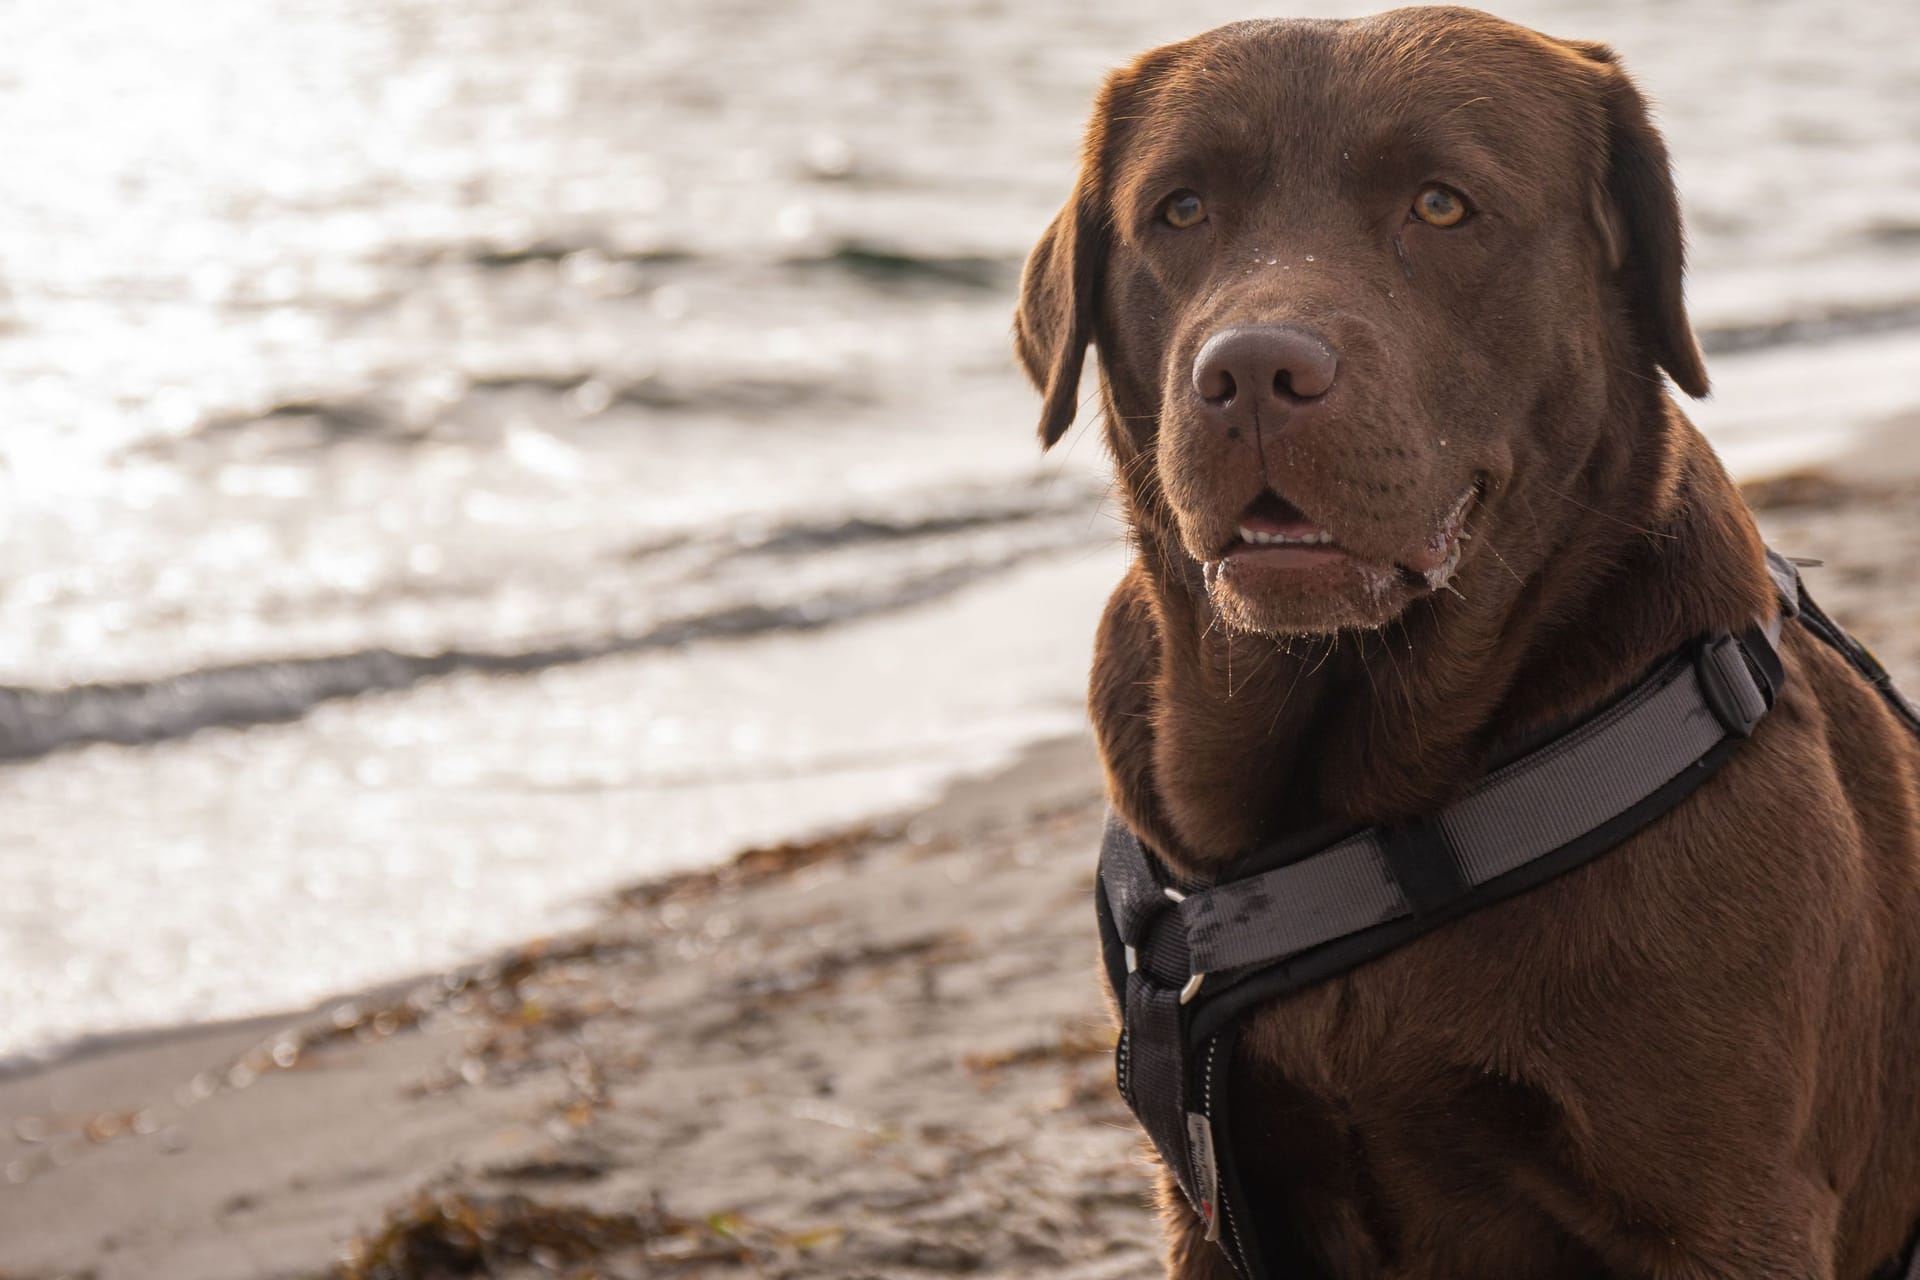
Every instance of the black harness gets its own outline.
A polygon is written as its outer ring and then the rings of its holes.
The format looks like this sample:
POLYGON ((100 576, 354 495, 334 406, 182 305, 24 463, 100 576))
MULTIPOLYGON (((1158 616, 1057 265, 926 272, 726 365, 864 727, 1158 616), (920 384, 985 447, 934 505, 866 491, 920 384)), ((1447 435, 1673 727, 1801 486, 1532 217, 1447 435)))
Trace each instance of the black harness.
MULTIPOLYGON (((1666 813, 1714 775, 1772 707, 1785 677, 1777 649, 1784 620, 1792 618, 1846 658, 1918 735, 1920 712, 1899 694, 1884 668, 1813 603, 1791 562, 1769 551, 1767 564, 1778 588, 1779 612, 1736 635, 1723 633, 1690 643, 1601 710, 1565 733, 1496 767, 1460 800, 1435 814, 1398 826, 1324 831, 1256 853, 1229 879, 1203 886, 1178 882, 1117 816, 1109 815, 1100 857, 1097 909, 1108 977, 1123 1017, 1116 1057, 1120 1091, 1209 1232, 1243 1280, 1282 1274, 1249 1218, 1232 1148, 1228 1078, 1241 1017, 1255 1006, 1352 969, 1474 910, 1525 892, 1608 851, 1666 813)), ((1920 1280, 1920 1250, 1889 1275, 1920 1280)))

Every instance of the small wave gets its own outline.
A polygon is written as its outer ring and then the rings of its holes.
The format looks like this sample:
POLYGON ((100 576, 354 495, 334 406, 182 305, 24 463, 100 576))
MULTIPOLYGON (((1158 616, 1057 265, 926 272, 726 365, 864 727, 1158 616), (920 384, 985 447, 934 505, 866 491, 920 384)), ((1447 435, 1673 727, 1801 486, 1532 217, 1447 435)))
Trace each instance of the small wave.
MULTIPOLYGON (((872 394, 838 380, 709 373, 693 376, 652 374, 624 380, 589 369, 504 371, 472 376, 466 384, 465 398, 493 395, 531 395, 574 400, 564 416, 575 417, 584 404, 593 412, 620 406, 652 413, 769 414, 856 408, 876 402, 872 394)), ((395 398, 376 393, 290 400, 255 409, 221 412, 206 418, 185 435, 150 438, 133 446, 135 452, 160 455, 184 447, 240 448, 249 452, 295 453, 320 450, 346 442, 376 440, 398 445, 419 444, 449 433, 459 435, 457 402, 440 407, 431 418, 409 418, 395 398)))
POLYGON ((1860 237, 1871 245, 1901 249, 1908 249, 1920 243, 1920 219, 1887 219, 1870 224, 1861 230, 1860 237))
POLYGON ((654 411, 753 412, 852 407, 873 402, 871 396, 839 381, 757 376, 709 376, 696 379, 652 376, 621 384, 612 391, 611 402, 654 411))
POLYGON ((386 261, 415 268, 443 263, 462 263, 491 270, 503 270, 536 263, 554 264, 582 254, 608 262, 644 266, 679 266, 698 260, 695 252, 677 245, 622 246, 594 233, 545 236, 527 240, 416 244, 395 248, 384 255, 386 261))
MULTIPOLYGON (((928 253, 850 237, 833 243, 823 250, 778 259, 778 265, 801 273, 834 272, 875 285, 936 284, 972 289, 996 289, 1018 278, 1019 261, 982 255, 928 253)), ((729 264, 676 245, 639 247, 619 246, 593 234, 575 237, 545 237, 524 242, 441 245, 415 251, 408 258, 413 265, 424 266, 447 262, 463 263, 491 270, 507 270, 532 264, 558 264, 574 258, 594 258, 608 264, 658 268, 704 264, 722 268, 729 264)), ((738 269, 757 265, 746 257, 731 262, 738 269)))
POLYGON ((584 397, 598 409, 618 404, 650 411, 723 412, 768 412, 792 409, 843 408, 871 403, 874 397, 840 381, 743 374, 707 373, 696 376, 654 374, 623 380, 590 368, 554 371, 496 372, 472 377, 467 384, 469 394, 534 392, 554 396, 584 397))
MULTIPOLYGON (((764 538, 741 549, 738 554, 786 556, 815 553, 866 544, 908 541, 1020 524, 1061 514, 1067 507, 1051 504, 996 509, 959 511, 916 518, 853 516, 840 521, 790 524, 773 529, 764 538)), ((1083 509, 1086 503, 1076 502, 1071 509, 1083 509)))
POLYGON ((576 255, 591 255, 607 262, 646 266, 682 265, 694 261, 696 255, 684 249, 669 247, 642 249, 620 249, 595 241, 572 242, 555 240, 543 240, 521 245, 472 247, 463 254, 465 260, 483 268, 500 269, 540 262, 559 262, 576 255))
POLYGON ((146 745, 179 738, 212 727, 241 727, 295 721, 323 702, 371 694, 398 692, 429 680, 459 673, 514 677, 610 657, 676 647, 703 640, 745 638, 777 632, 803 632, 888 613, 935 600, 1057 547, 1049 542, 999 556, 912 576, 875 589, 834 591, 803 601, 779 605, 741 604, 666 622, 645 631, 512 651, 453 649, 426 655, 377 648, 344 654, 234 664, 191 671, 160 679, 41 689, 0 686, 0 761, 24 761, 86 744, 146 745))
POLYGON ((1819 314, 1743 325, 1726 325, 1703 329, 1698 333, 1702 349, 1708 354, 1726 354, 1784 346, 1825 342, 1920 327, 1920 299, 1881 304, 1834 308, 1819 314))
MULTIPOLYGON (((742 530, 727 538, 719 559, 813 555, 860 547, 940 538, 1067 517, 1091 517, 1099 511, 1107 495, 1106 486, 1051 477, 1023 488, 1002 485, 987 489, 951 489, 915 495, 914 514, 863 512, 845 513, 822 519, 801 519, 742 530)), ((633 545, 622 551, 622 559, 638 560, 687 548, 695 540, 683 532, 633 545)))
POLYGON ((593 379, 594 375, 587 370, 553 372, 501 372, 474 376, 468 380, 467 387, 473 392, 499 392, 532 391, 561 395, 575 391, 593 379))
POLYGON ((584 397, 600 406, 618 404, 656 411, 767 411, 788 408, 845 407, 872 402, 872 397, 842 383, 828 380, 711 373, 698 376, 655 374, 624 380, 590 368, 551 370, 499 371, 471 376, 466 383, 468 395, 532 393, 561 397, 584 397))
POLYGON ((302 440, 318 446, 353 438, 366 438, 400 433, 405 430, 377 405, 365 400, 311 398, 285 401, 256 412, 222 414, 206 419, 191 435, 203 439, 216 439, 251 430, 281 431, 299 435, 302 440))
POLYGON ((1012 260, 973 255, 936 255, 860 241, 842 241, 825 253, 786 259, 784 264, 790 269, 813 272, 830 271, 881 287, 931 284, 982 290, 1007 287, 1017 278, 1019 266, 1012 260))

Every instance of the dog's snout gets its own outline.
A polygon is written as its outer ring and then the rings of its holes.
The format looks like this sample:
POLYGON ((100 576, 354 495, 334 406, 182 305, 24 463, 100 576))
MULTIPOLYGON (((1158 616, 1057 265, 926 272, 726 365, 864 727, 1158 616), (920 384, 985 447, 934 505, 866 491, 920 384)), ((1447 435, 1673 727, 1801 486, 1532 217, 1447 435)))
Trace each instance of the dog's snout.
POLYGON ((1326 341, 1306 329, 1292 325, 1234 326, 1215 333, 1202 347, 1195 359, 1192 378, 1196 391, 1211 411, 1232 426, 1247 425, 1264 409, 1288 409, 1323 396, 1332 386, 1337 369, 1337 355, 1326 341))

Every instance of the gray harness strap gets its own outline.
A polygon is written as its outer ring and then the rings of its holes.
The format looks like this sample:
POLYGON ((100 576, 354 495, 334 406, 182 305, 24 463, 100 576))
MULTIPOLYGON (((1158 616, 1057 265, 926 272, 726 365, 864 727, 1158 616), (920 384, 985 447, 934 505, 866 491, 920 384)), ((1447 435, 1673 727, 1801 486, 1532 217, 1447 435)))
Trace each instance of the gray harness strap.
MULTIPOLYGON (((1769 551, 1781 609, 1740 634, 1711 637, 1674 655, 1607 709, 1485 777, 1459 801, 1415 824, 1364 829, 1273 869, 1181 893, 1125 823, 1110 814, 1100 857, 1102 931, 1123 1023, 1116 1059, 1121 1092, 1214 1239, 1220 1241, 1241 1276, 1263 1275, 1253 1231, 1240 1231, 1227 1131, 1217 1126, 1216 1061, 1245 1009, 1370 960, 1453 918, 1532 887, 1609 849, 1685 799, 1766 716, 1784 677, 1777 651, 1783 620, 1809 608, 1792 563, 1769 551)), ((1920 1280, 1919 1257, 1904 1280, 1920 1280)))
MULTIPOLYGON (((1548 745, 1492 774, 1431 820, 1412 856, 1449 858, 1454 873, 1440 892, 1481 886, 1560 847, 1638 804, 1702 758, 1732 732, 1744 737, 1767 711, 1774 690, 1760 683, 1732 636, 1709 644, 1697 660, 1673 659, 1614 706, 1548 745), (1733 698, 1745 732, 1722 721, 1704 687, 1710 679, 1719 679, 1733 698)), ((1427 909, 1435 889, 1405 873, 1407 834, 1373 827, 1299 862, 1192 894, 1180 903, 1194 975, 1276 962, 1324 942, 1427 909)), ((1780 633, 1777 615, 1762 630, 1771 653, 1780 633)))

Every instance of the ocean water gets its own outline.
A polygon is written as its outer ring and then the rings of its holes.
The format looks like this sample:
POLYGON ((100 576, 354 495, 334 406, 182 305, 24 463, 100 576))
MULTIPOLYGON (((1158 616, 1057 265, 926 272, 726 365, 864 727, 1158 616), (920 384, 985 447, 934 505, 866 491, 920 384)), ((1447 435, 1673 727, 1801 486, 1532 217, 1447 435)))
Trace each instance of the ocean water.
MULTIPOLYGON (((1080 692, 1096 609, 1124 561, 1093 434, 1039 457, 1032 400, 1006 352, 1011 295, 1023 254, 1069 187, 1079 130, 1101 73, 1143 47, 1253 13, 1240 4, 816 0, 549 0, 543 3, 18 0, 0 23, 0 696, 0 1055, 44 1052, 84 1035, 289 1006, 562 926, 604 887, 909 802, 1082 721, 1080 692)), ((1675 154, 1694 246, 1691 300, 1717 386, 1695 415, 1740 472, 1795 466, 1851 450, 1920 416, 1920 11, 1881 3, 1523 3, 1503 12, 1554 33, 1612 40, 1657 102, 1675 154)), ((1288 11, 1345 15, 1372 7, 1318 3, 1288 11)))

